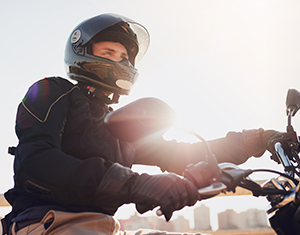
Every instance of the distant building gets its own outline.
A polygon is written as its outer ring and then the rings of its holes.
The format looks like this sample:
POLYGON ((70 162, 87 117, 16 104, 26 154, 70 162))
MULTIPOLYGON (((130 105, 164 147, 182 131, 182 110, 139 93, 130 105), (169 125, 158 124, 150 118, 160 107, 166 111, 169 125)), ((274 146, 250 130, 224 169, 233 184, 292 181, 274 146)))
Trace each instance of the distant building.
POLYGON ((234 210, 230 209, 227 210, 218 214, 219 229, 221 230, 226 229, 238 229, 237 222, 237 218, 238 218, 237 214, 234 210))
POLYGON ((210 217, 210 211, 208 207, 207 207, 203 204, 199 205, 201 206, 195 208, 194 211, 194 230, 198 231, 211 230, 210 217))
POLYGON ((174 223, 170 222, 166 222, 165 219, 156 216, 148 217, 144 217, 140 216, 136 213, 128 219, 124 220, 119 220, 121 226, 121 230, 130 230, 149 229, 153 229, 169 231, 171 232, 174 231, 174 223))
POLYGON ((137 215, 139 214, 136 213, 128 219, 124 220, 119 220, 121 226, 121 230, 137 230, 141 228, 146 229, 151 229, 153 228, 153 224, 151 220, 151 217, 142 217, 137 215))
POLYGON ((154 229, 166 231, 173 232, 175 231, 174 224, 172 220, 168 222, 167 222, 163 216, 161 217, 154 216, 152 217, 153 219, 153 226, 152 228, 154 229))
POLYGON ((265 211, 256 209, 250 209, 246 211, 239 214, 239 224, 242 225, 243 225, 243 227, 248 229, 253 228, 260 228, 269 227, 269 226, 266 213, 265 211))
POLYGON ((243 230, 247 229, 264 228, 269 227, 267 218, 266 213, 265 211, 256 209, 250 209, 246 211, 239 214, 237 213, 233 210, 227 210, 223 212, 218 214, 219 225, 219 229, 238 229, 243 230))
POLYGON ((191 230, 190 228, 189 221, 188 219, 184 218, 185 217, 181 215, 180 214, 177 218, 172 220, 171 222, 173 225, 174 232, 187 232, 191 230))

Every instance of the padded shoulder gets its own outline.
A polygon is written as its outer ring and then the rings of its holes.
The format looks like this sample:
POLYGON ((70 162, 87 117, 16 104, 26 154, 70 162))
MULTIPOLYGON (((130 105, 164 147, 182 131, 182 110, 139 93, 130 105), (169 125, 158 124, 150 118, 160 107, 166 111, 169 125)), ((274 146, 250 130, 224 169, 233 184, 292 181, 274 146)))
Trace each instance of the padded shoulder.
POLYGON ((25 96, 22 101, 22 104, 27 111, 35 118, 40 122, 44 122, 46 121, 51 110, 54 105, 65 97, 75 89, 79 89, 79 88, 67 80, 59 77, 53 77, 49 78, 45 78, 33 84, 28 90, 25 96))

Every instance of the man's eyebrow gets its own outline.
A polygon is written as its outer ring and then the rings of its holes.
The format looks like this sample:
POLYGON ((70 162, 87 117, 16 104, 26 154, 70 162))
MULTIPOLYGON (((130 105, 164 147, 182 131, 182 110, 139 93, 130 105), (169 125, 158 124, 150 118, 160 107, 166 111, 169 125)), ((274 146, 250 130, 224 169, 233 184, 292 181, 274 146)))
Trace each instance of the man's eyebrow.
POLYGON ((102 48, 100 49, 102 50, 115 51, 114 49, 106 47, 102 48))

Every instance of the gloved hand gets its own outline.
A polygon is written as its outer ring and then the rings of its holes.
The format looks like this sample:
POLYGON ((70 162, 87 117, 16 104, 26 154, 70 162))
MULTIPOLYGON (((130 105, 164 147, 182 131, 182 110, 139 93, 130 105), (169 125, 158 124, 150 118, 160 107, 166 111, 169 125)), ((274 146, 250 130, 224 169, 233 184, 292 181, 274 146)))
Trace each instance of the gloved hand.
POLYGON ((282 135, 282 133, 274 130, 265 130, 261 128, 258 129, 244 130, 242 132, 245 148, 249 156, 259 157, 263 155, 266 150, 270 151, 273 155, 275 149, 271 149, 269 144, 268 146, 268 144, 271 139, 276 138, 282 135))
POLYGON ((168 174, 152 175, 144 174, 140 175, 136 180, 134 184, 130 193, 132 198, 132 201, 136 204, 136 208, 139 213, 143 213, 156 207, 159 206, 161 211, 164 215, 166 220, 169 221, 172 215, 175 210, 179 210, 186 206, 192 206, 197 202, 198 198, 198 192, 196 186, 192 182, 185 178, 181 178, 173 173, 168 174))
POLYGON ((298 138, 299 138, 296 133, 297 132, 288 132, 284 133, 281 133, 272 137, 269 141, 268 143, 268 147, 267 149, 273 154, 269 157, 273 160, 278 163, 281 163, 276 153, 274 144, 277 142, 280 142, 282 147, 284 150, 285 154, 286 154, 290 157, 297 157, 298 154, 297 147, 295 148, 290 146, 291 143, 298 143, 298 138))
POLYGON ((96 192, 96 202, 97 206, 101 207, 103 212, 113 215, 119 206, 125 203, 136 203, 136 208, 139 213, 143 213, 156 207, 160 207, 160 209, 164 215, 166 220, 170 220, 174 211, 179 210, 186 206, 191 206, 195 204, 198 199, 198 191, 195 185, 188 179, 179 177, 178 175, 172 173, 155 175, 142 174, 140 175, 129 168, 114 162, 109 168, 105 174, 96 192))

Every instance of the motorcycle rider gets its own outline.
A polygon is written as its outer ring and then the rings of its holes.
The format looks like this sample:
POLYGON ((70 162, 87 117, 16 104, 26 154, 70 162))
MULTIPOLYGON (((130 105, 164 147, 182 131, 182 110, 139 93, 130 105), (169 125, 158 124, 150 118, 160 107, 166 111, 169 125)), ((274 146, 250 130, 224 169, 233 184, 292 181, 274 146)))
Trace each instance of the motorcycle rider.
MULTIPOLYGON (((76 81, 76 84, 62 77, 51 77, 40 80, 31 86, 18 108, 16 120, 16 133, 20 141, 16 148, 11 148, 11 153, 15 155, 14 168, 14 187, 5 193, 6 200, 12 205, 12 211, 3 219, 4 232, 15 234, 51 234, 114 234, 119 231, 119 224, 112 216, 121 205, 128 203, 135 203, 138 212, 143 213, 159 206, 166 219, 170 220, 173 212, 187 206, 193 206, 198 199, 197 188, 189 179, 180 176, 188 164, 206 160, 202 143, 181 143, 159 139, 137 147, 130 143, 119 140, 112 136, 103 123, 103 119, 111 110, 110 104, 117 103, 120 95, 128 95, 138 75, 135 65, 145 54, 149 45, 149 33, 143 26, 123 16, 111 14, 102 14, 83 21, 73 30, 67 42, 65 52, 65 61, 68 77, 76 81), (136 173, 130 169, 133 164, 155 165, 170 173, 154 175, 136 173)), ((218 162, 231 162, 238 164, 245 162, 251 156, 259 157, 265 152, 268 140, 277 132, 269 130, 259 129, 229 132, 226 137, 210 141, 210 146, 218 162)))

